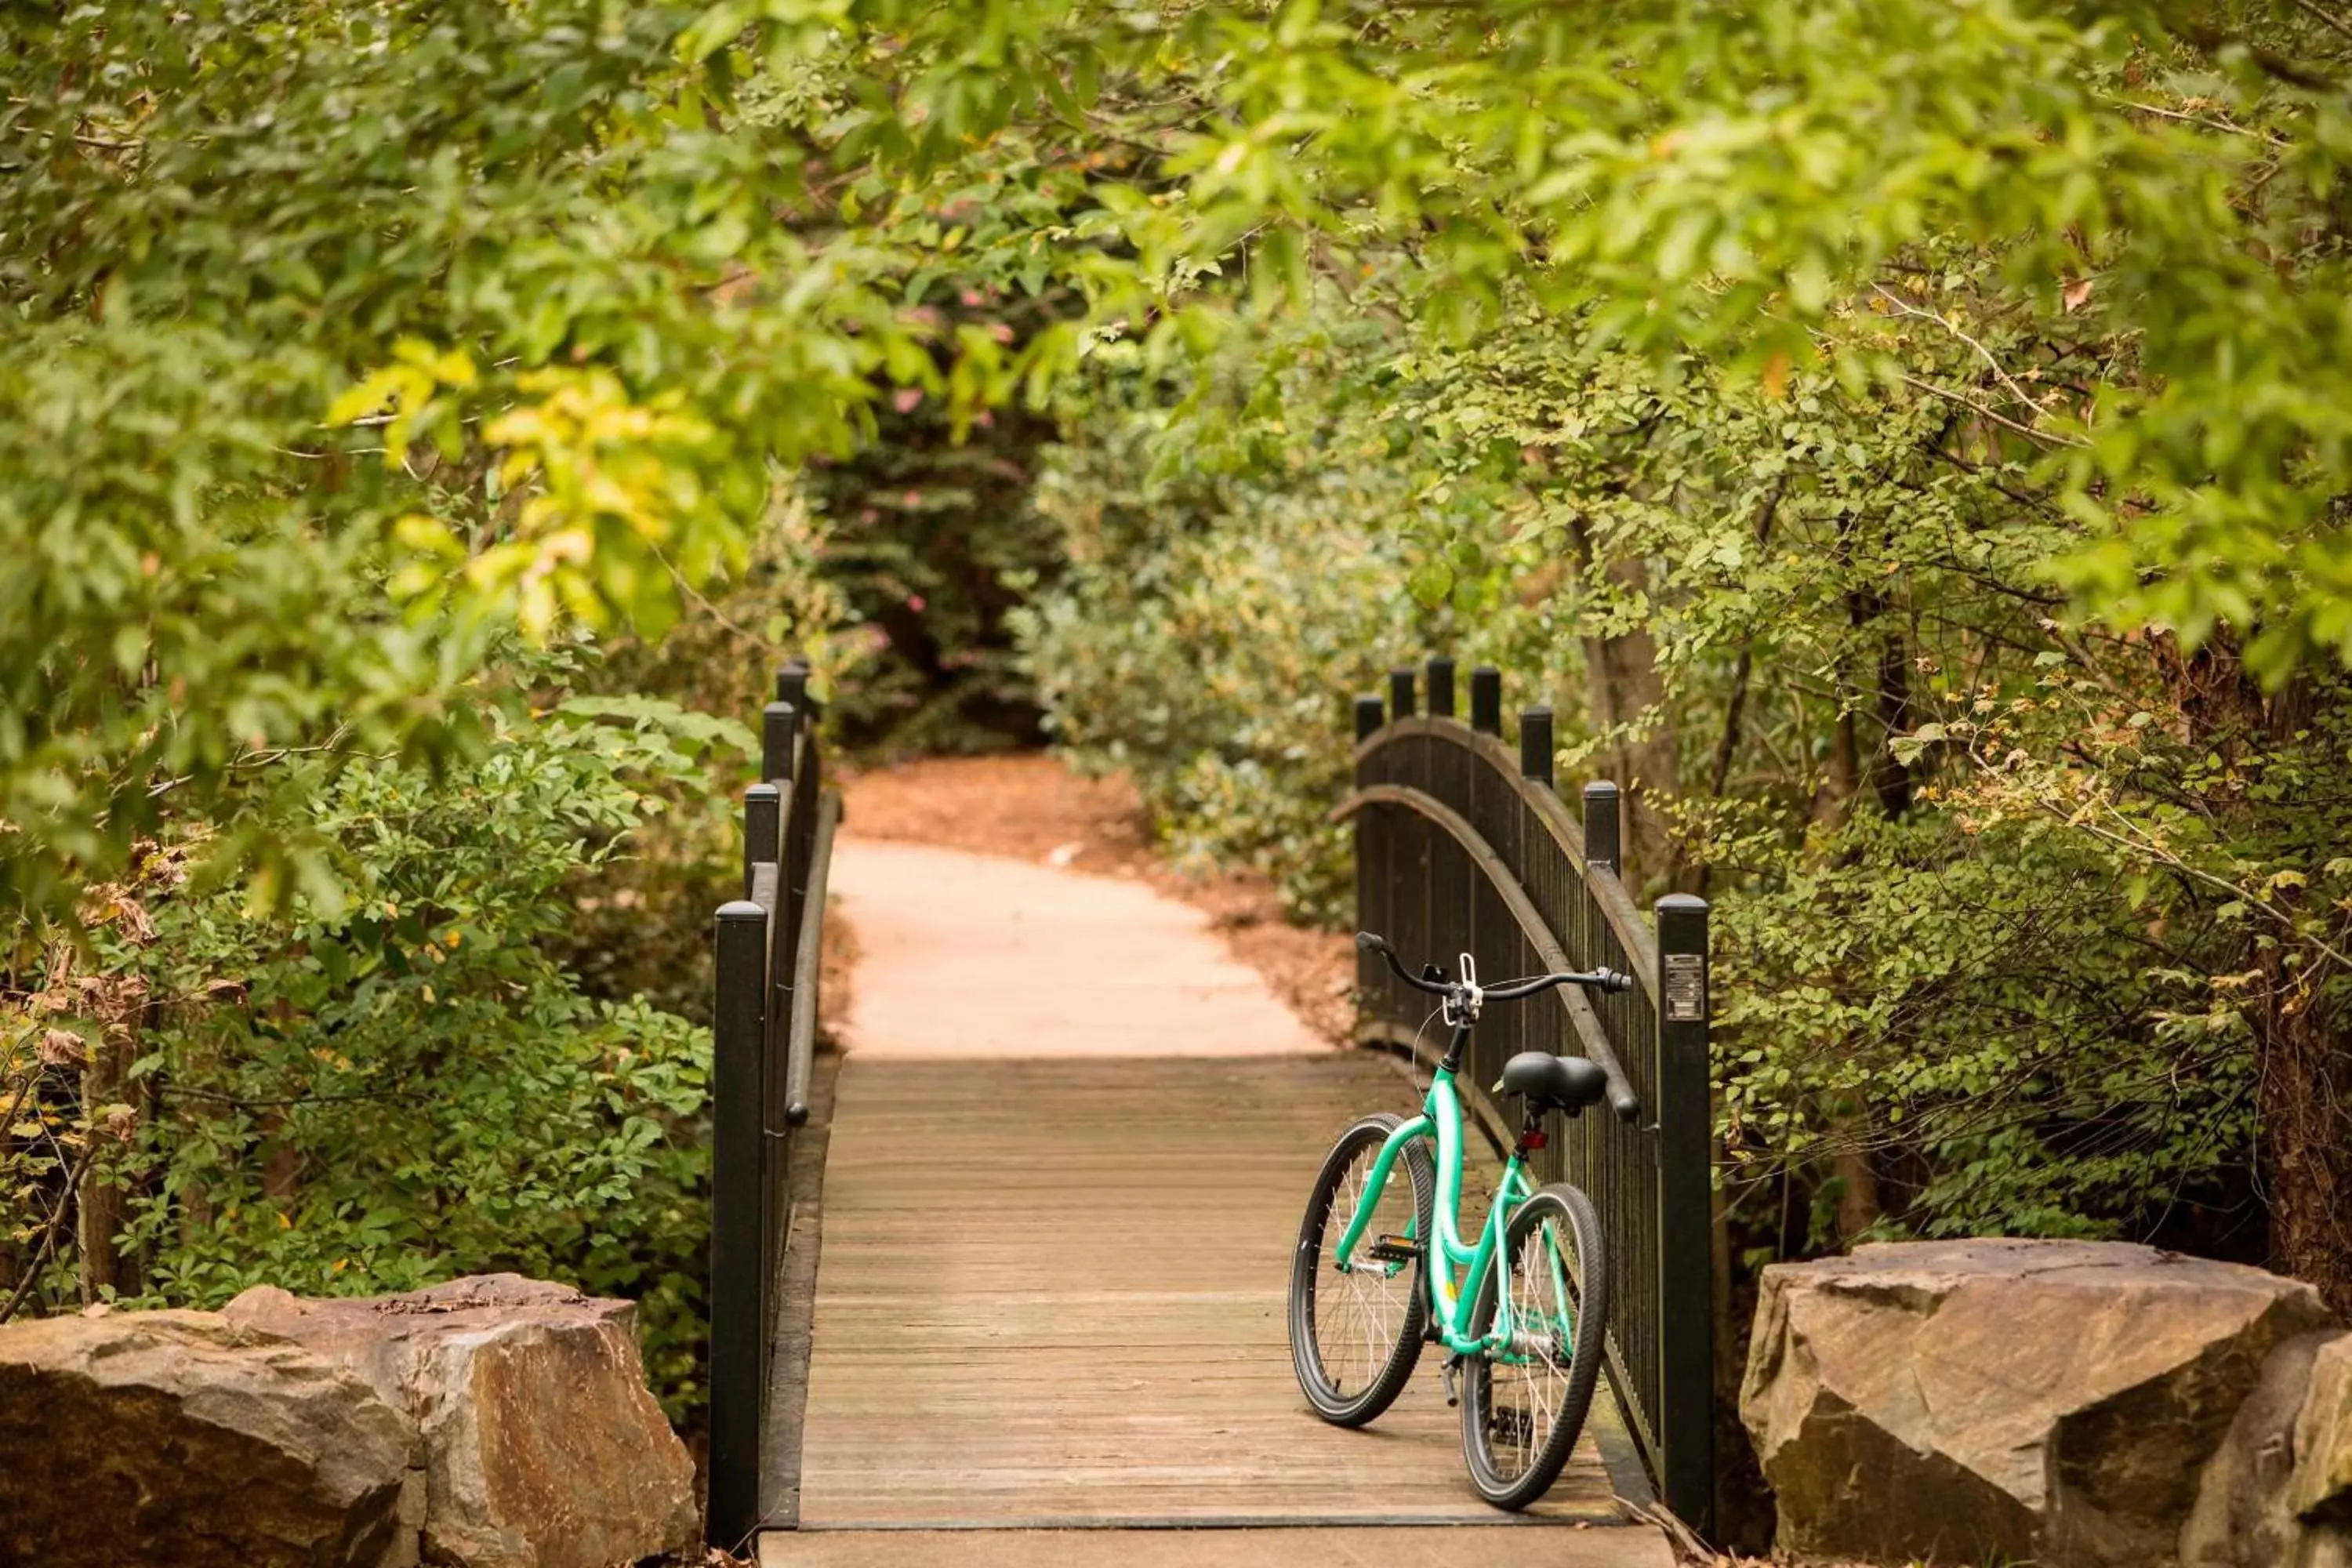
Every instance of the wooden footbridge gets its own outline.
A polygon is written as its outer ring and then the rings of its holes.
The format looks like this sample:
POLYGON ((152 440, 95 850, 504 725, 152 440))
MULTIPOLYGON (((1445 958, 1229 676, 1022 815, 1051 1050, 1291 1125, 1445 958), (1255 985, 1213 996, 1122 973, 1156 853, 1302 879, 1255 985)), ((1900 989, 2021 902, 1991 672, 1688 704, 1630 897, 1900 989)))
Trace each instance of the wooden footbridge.
POLYGON ((1601 1204, 1617 1280, 1608 1382, 1569 1470, 1542 1504, 1522 1516, 1487 1509, 1463 1476, 1458 1423, 1429 1359, 1402 1401, 1369 1430, 1342 1431, 1314 1417, 1291 1374, 1285 1321, 1288 1264, 1306 1194, 1333 1133, 1365 1110, 1413 1107, 1412 1042, 1423 1011, 1369 968, 1360 977, 1359 1050, 1313 1039, 1189 910, 1135 883, 837 833, 841 807, 823 781, 803 670, 788 668, 764 716, 763 780, 746 795, 745 898, 718 912, 709 1541, 774 1564, 1173 1564, 1486 1563, 1514 1556, 1573 1568, 1666 1568, 1665 1539, 1639 1515, 1664 1506, 1704 1529, 1710 1487, 1704 905, 1670 900, 1643 921, 1616 879, 1614 791, 1587 790, 1580 826, 1551 787, 1549 713, 1526 711, 1517 755, 1501 742, 1499 678, 1475 671, 1470 723, 1454 718, 1452 667, 1440 659, 1356 707, 1358 789, 1337 808, 1355 823, 1362 920, 1409 952, 1470 950, 1489 975, 1607 963, 1644 976, 1633 994, 1499 1017, 1463 1082, 1482 1085, 1513 1049, 1579 1050, 1602 1063, 1625 1116, 1556 1128, 1549 1158, 1601 1204), (829 894, 861 945, 844 1054, 814 1050, 821 932, 829 894))

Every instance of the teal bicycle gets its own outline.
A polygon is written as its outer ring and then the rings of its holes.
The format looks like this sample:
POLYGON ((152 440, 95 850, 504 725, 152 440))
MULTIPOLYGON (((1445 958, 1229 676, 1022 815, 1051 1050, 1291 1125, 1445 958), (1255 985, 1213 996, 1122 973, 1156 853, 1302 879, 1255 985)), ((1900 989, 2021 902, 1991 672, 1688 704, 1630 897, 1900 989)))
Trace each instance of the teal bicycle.
POLYGON ((1603 1099, 1609 1086, 1601 1068, 1586 1058, 1523 1051, 1506 1063, 1497 1092, 1523 1102, 1522 1124, 1475 1244, 1462 1241, 1458 1223, 1464 1169, 1462 1108, 1454 1085, 1483 1007, 1570 984, 1610 993, 1631 989, 1631 977, 1608 970, 1541 975, 1482 988, 1468 953, 1450 982, 1434 966, 1412 975, 1385 939, 1366 931, 1356 938, 1406 984, 1437 997, 1450 1039, 1418 1115, 1370 1114, 1342 1131, 1324 1162, 1310 1196, 1293 1261, 1288 1326, 1297 1378, 1318 1415, 1338 1426, 1362 1426, 1384 1412, 1405 1388, 1426 1342, 1442 1346, 1447 1402, 1461 1408, 1465 1454, 1475 1489, 1491 1504, 1516 1511, 1539 1500, 1560 1474, 1589 1410, 1601 1364, 1610 1280, 1598 1216, 1589 1197, 1569 1184, 1533 1186, 1526 1174, 1526 1156, 1545 1145, 1541 1121, 1548 1110, 1576 1115, 1603 1099))

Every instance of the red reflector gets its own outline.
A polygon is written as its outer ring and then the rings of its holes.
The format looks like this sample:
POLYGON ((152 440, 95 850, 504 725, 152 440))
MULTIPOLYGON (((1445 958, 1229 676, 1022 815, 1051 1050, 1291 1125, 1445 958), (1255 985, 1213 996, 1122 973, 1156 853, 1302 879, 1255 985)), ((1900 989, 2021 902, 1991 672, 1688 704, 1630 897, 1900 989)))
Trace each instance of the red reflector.
POLYGON ((1538 1131, 1524 1135, 1519 1142, 1523 1152, 1539 1151, 1547 1146, 1549 1140, 1547 1131, 1538 1131))

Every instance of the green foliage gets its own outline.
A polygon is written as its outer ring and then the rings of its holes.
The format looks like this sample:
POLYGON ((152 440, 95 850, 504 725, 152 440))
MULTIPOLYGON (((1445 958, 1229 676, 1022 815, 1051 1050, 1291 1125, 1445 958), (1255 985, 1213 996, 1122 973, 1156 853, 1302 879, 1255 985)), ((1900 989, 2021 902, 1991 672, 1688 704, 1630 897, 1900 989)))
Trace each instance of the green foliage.
MULTIPOLYGON (((1874 1234, 2134 1234, 2242 1254, 2259 1251, 2259 1207, 2251 1201, 2266 1036, 2283 1012, 2324 1020, 2342 1005, 2341 902, 2326 843, 2352 827, 2312 771, 2348 753, 2340 683, 2305 680, 2293 709, 2226 721, 2198 696, 2176 639, 2070 629, 2044 572, 2087 536, 2039 479, 2031 443, 1925 389, 1880 390, 1794 371, 1776 386, 1690 359, 1667 365, 1594 342, 1591 324, 1506 300, 1507 330, 1474 344, 1395 328, 1411 293, 1382 273, 1225 351, 1174 416, 1086 408, 1038 495, 1071 542, 1070 586, 1041 603, 1028 628, 1055 724, 1084 754, 1133 765, 1178 841, 1281 874, 1326 918, 1342 918, 1339 846, 1318 817, 1345 786, 1344 697, 1430 650, 1500 663, 1513 689, 1557 700, 1564 777, 1612 775, 1633 789, 1636 870, 1650 889, 1704 888, 1718 909, 1720 1128, 1738 1243, 1767 1258, 1874 1234), (1280 712, 1286 746, 1249 741, 1253 716, 1280 712)), ((1967 375, 1969 350, 1934 322, 1898 341, 1915 381, 1967 375)), ((2209 647, 2201 679, 2233 692, 2241 677, 2209 647)))
POLYGON ((844 671, 879 626, 918 669, 1009 690, 995 627, 1013 624, 1055 730, 1085 757, 1133 768, 1178 845, 1276 871, 1303 911, 1333 918, 1343 697, 1433 647, 1496 663, 1559 708, 1565 769, 1628 785, 1639 878, 1717 897, 1732 986, 1719 1066, 1740 1223, 1769 1251, 1863 1229, 2163 1230, 2185 1209, 2228 1217, 2257 1164, 2286 1256, 2352 1301, 2352 1254, 2307 1212, 2352 1181, 2346 1144, 2346 661, 2352 658, 2352 345, 2344 229, 2352 34, 2328 8, 1853 0, 1729 7, 1682 1, 1156 7, 1067 0, 423 3, 10 5, 0 73, 0 889, 12 1247, 39 1246, 82 1158, 129 1182, 157 1289, 207 1300, 249 1278, 383 1283, 497 1258, 649 1293, 665 1382, 680 1397, 691 1321, 693 1036, 670 1014, 696 987, 686 933, 729 861, 698 746, 735 736, 614 697, 686 692, 730 714, 788 638, 844 671), (526 718, 503 694, 554 675, 516 651, 591 631, 617 647, 602 705, 526 718), (92 1100, 78 1071, 145 1014, 141 1103, 92 1100), (1029 511, 1012 506, 1045 409, 1069 422, 1029 511), (483 1132, 429 1090, 446 1083, 503 1118, 483 1132))
MULTIPOLYGON (((1257 11, 1004 3, 977 17, 893 1, 618 6, 608 0, 537 0, 457 15, 427 5, 23 8, 0 139, 16 203, 1 250, 0 427, 17 431, 0 535, 41 564, 0 607, 12 689, 0 746, 7 842, 8 887, 54 918, 78 867, 110 867, 156 821, 155 771, 199 807, 234 792, 251 755, 350 722, 349 744, 440 753, 496 622, 666 625, 688 586, 741 564, 780 462, 847 452, 887 379, 944 398, 957 431, 987 402, 1040 395, 1105 344, 1140 337, 1153 363, 1236 328, 1230 294, 1306 303, 1324 279, 1377 278, 1396 317, 1453 343, 1535 311, 1584 357, 1621 349, 1668 381, 1697 356, 1773 399, 1811 368, 1854 399, 1939 400, 1989 432, 2076 535, 2034 570, 2116 626, 2153 620, 2193 644, 2224 626, 2266 680, 2352 636, 2341 575, 2343 291, 2333 227, 2347 122, 2334 84, 2343 41, 2318 17, 1871 0, 1748 11, 1660 0, 1574 18, 1524 0, 1413 10, 1299 3, 1257 11), (1070 300, 1013 342, 930 305, 946 284, 1070 300), (359 591, 331 625, 299 616, 341 582, 359 591)), ((237 837, 266 900, 308 877, 312 845, 237 837)), ((1443 598, 1456 566, 1424 557, 1415 588, 1443 598)))
POLYGON ((843 621, 831 721, 844 743, 857 750, 910 753, 983 751, 1034 740, 1034 699, 1013 659, 1007 618, 1023 595, 1017 584, 1052 568, 1055 546, 1027 501, 1039 448, 1053 432, 1049 423, 1019 411, 983 412, 959 439, 947 405, 908 390, 880 417, 876 444, 849 461, 813 467, 807 482, 827 516, 827 542, 820 570, 842 598, 843 621))
MULTIPOLYGON (((893 264, 876 249, 813 241, 775 216, 804 206, 807 145, 798 122, 733 118, 677 49, 697 7, 570 0, 483 7, 203 3, 13 8, 0 139, 11 201, 0 254, 0 543, 22 566, 0 590, 0 894, 49 919, 70 913, 79 875, 109 873, 171 811, 236 811, 256 757, 291 744, 437 757, 472 742, 459 691, 510 622, 544 639, 564 621, 661 630, 688 586, 740 565, 772 498, 773 463, 848 449, 886 361, 926 385, 939 381, 918 326, 866 285, 893 264)), ((238 833, 226 838, 262 903, 323 888, 313 841, 238 833)))
POLYGON ((2238 1194, 2255 1126, 2252 1051, 2243 1020, 2209 1015, 2203 979, 2189 965, 2221 956, 2209 921, 2153 942, 2115 898, 2116 868, 2092 846, 2021 823, 1990 829, 1937 814, 1898 825, 1864 817, 1841 836, 1838 861, 1792 864, 1765 846, 1717 843, 1717 851, 1779 862, 1778 876, 1720 902, 1716 947, 1723 1130, 1733 1199, 1780 1245, 1813 1250, 1841 1239, 1830 1214, 1773 1217, 1804 1172, 1875 1167, 1885 1228, 1897 1235, 2118 1235, 2166 1223, 2216 1246, 2251 1218, 2238 1194))
MULTIPOLYGON (((1532 305, 1587 356, 1622 347, 1669 379, 1695 355, 1774 396, 1811 368, 1854 398, 1937 398, 1992 431, 2077 536, 2035 568, 2110 624, 2164 626, 2193 645, 2223 626, 2267 681, 2352 640, 2336 499, 2345 491, 2343 264, 2332 238, 2348 124, 2336 85, 2345 51, 2325 16, 1865 0, 1743 10, 1659 0, 1574 17, 1525 0, 1418 9, 1297 3, 1262 10, 1003 3, 974 17, 895 1, 621 6, 605 0, 537 0, 458 14, 422 5, 24 8, 0 139, 16 200, 0 261, 11 322, 0 360, 0 426, 27 433, 0 519, 39 571, 0 608, 18 679, 0 741, 9 838, 8 884, 54 916, 74 866, 112 864, 156 818, 146 779, 168 769, 184 803, 219 799, 252 753, 346 720, 360 744, 441 750, 488 622, 666 624, 688 584, 741 563, 778 462, 847 451, 886 379, 944 395, 960 431, 983 403, 1040 395, 1101 345, 1139 335, 1157 363, 1240 325, 1225 299, 1309 300, 1319 279, 1382 278, 1400 317, 1457 343, 1532 305), (1012 343, 925 305, 948 281, 1081 301, 1012 343), (366 589, 333 633, 283 612, 348 579, 366 589), (219 621, 245 636, 215 648, 184 629, 219 621), (176 722, 191 706, 236 716, 231 729, 176 722)), ((282 897, 308 863, 274 840, 250 842, 265 897, 282 897)), ((1422 563, 1420 592, 1442 597, 1452 565, 1422 563)))
MULTIPOLYGON (((709 1068, 708 1034, 641 1002, 593 1002, 552 954, 572 922, 572 894, 664 806, 656 790, 698 784, 704 748, 745 737, 667 704, 572 699, 548 717, 486 713, 488 742, 474 763, 437 777, 394 763, 294 763, 286 797, 309 799, 299 827, 336 846, 348 890, 330 907, 299 897, 284 915, 249 911, 239 889, 183 887, 172 856, 150 855, 153 883, 137 920, 105 925, 110 973, 145 998, 125 1095, 143 1108, 133 1142, 99 1167, 128 1199, 122 1247, 142 1276, 140 1303, 212 1305, 257 1282, 321 1295, 404 1289, 460 1273, 509 1268, 638 1300, 649 1368, 674 1415, 698 1403, 708 1209, 704 1124, 709 1068)), ((74 1020, 103 1029, 68 994, 26 1008, 48 1028, 74 1020)))
MULTIPOLYGON (((1160 830, 1180 861, 1242 864, 1276 878, 1295 915, 1328 925, 1347 921, 1352 891, 1345 831, 1323 820, 1351 772, 1346 698, 1381 689, 1398 648, 1458 648, 1464 666, 1529 648, 1540 622, 1464 575, 1428 605, 1407 590, 1409 551, 1365 521, 1399 513, 1411 500, 1400 475, 1373 464, 1321 468, 1303 456, 1284 473, 1244 472, 1244 455, 1218 451, 1224 410, 1209 400, 1174 416, 1151 405, 1176 393, 1129 366, 1107 372, 1090 420, 1051 454, 1033 500, 1066 556, 1059 581, 1015 615, 1025 667, 1045 707, 1048 730, 1085 766, 1131 771, 1160 830)), ((1300 395, 1335 353, 1318 326, 1307 331, 1286 372, 1300 395)), ((1307 447, 1335 434, 1299 424, 1288 432, 1307 447)), ((1528 556, 1494 539, 1495 559, 1528 565, 1528 556)))
MULTIPOLYGON (((1347 678, 1368 689, 1380 679, 1379 650, 1404 640, 1419 616, 1402 591, 1397 552, 1362 538, 1346 492, 1300 496, 1237 491, 1181 498, 1182 483, 1138 482, 1115 471, 1118 452, 1074 447, 1059 450, 1040 486, 1039 510, 1061 525, 1069 559, 1066 583, 1018 616, 1027 662, 1057 742, 1090 768, 1129 770, 1141 785, 1148 810, 1180 860, 1234 862, 1276 874, 1295 913, 1335 924, 1351 893, 1344 834, 1321 820, 1349 773, 1345 731, 1334 721, 1347 678)), ((1146 414, 1110 436, 1131 458, 1146 414)))
MULTIPOLYGON (((1164 350, 1200 342, 1231 322, 1197 292, 1204 279, 1234 276, 1258 300, 1310 298, 1318 278, 1348 278, 1402 253, 1401 312, 1458 342, 1492 331, 1520 297, 1659 365, 1691 353, 1769 388, 1818 368, 1853 395, 1910 387, 2025 437, 2052 501, 2084 531, 2037 573, 2115 625, 2158 624, 2194 645, 2225 626, 2272 684, 2309 658, 2352 656, 2340 497, 2352 488, 2340 212, 2352 118, 2342 91, 2352 34, 2323 7, 2084 6, 1881 0, 1741 7, 1654 0, 1587 12, 1527 0, 1402 8, 1358 4, 1145 9, 1066 1, 989 6, 982 20, 893 0, 812 6, 780 1, 726 9, 730 24, 762 16, 775 48, 839 27, 854 65, 834 155, 869 172, 925 176, 898 188, 907 211, 1011 170, 1038 194, 1077 163, 1084 196, 1055 195, 1046 237, 1076 245, 1062 268, 1095 309, 1164 350), (1924 378, 1905 341, 1925 327, 1958 352, 1958 373, 1924 378)), ((1036 231, 985 219, 957 243, 1005 275, 1035 262, 1036 231)), ((1031 363, 1049 368, 1096 342, 1097 328, 1040 339, 1031 363)))

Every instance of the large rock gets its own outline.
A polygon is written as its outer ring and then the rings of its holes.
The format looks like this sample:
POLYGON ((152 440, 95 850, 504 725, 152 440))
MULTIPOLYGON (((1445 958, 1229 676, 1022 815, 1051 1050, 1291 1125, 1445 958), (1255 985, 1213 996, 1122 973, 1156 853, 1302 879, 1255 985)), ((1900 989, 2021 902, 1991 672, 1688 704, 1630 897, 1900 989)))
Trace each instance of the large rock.
POLYGON ((2182 1533, 2180 1557, 2184 1568, 2352 1568, 2352 1333, 2321 1333, 2290 1339, 2274 1352, 2204 1472, 2195 1510, 2182 1533))
POLYGON ((2257 1270, 2121 1244, 1982 1240, 1863 1246, 1852 1257, 1769 1268, 1765 1273, 1740 1409, 1779 1504, 1780 1547, 1790 1554, 1954 1563, 2030 1559, 2045 1568, 2152 1568, 2172 1563, 2205 1466, 2277 1345, 2328 1323, 2311 1288, 2257 1270))
POLYGON ((70 1568, 171 1563, 177 1568, 371 1568, 403 1558, 402 1496, 418 1436, 415 1426, 353 1375, 287 1341, 198 1312, 167 1311, 44 1319, 0 1327, 0 1562, 70 1568))
POLYGON ((2352 1334, 2333 1336, 2314 1353, 2305 1396, 2297 1414, 2293 1437, 2294 1468, 2286 1488, 2286 1504, 2299 1521, 2308 1525, 2352 1526, 2352 1334))
POLYGON ((281 1334, 362 1377, 383 1399, 412 1416, 423 1436, 425 1474, 424 1558, 482 1568, 602 1568, 689 1546, 700 1533, 692 1463, 646 1389, 633 1325, 633 1305, 509 1274, 469 1278, 411 1294, 371 1299, 303 1300, 269 1287, 245 1292, 224 1310, 229 1322, 281 1334))

